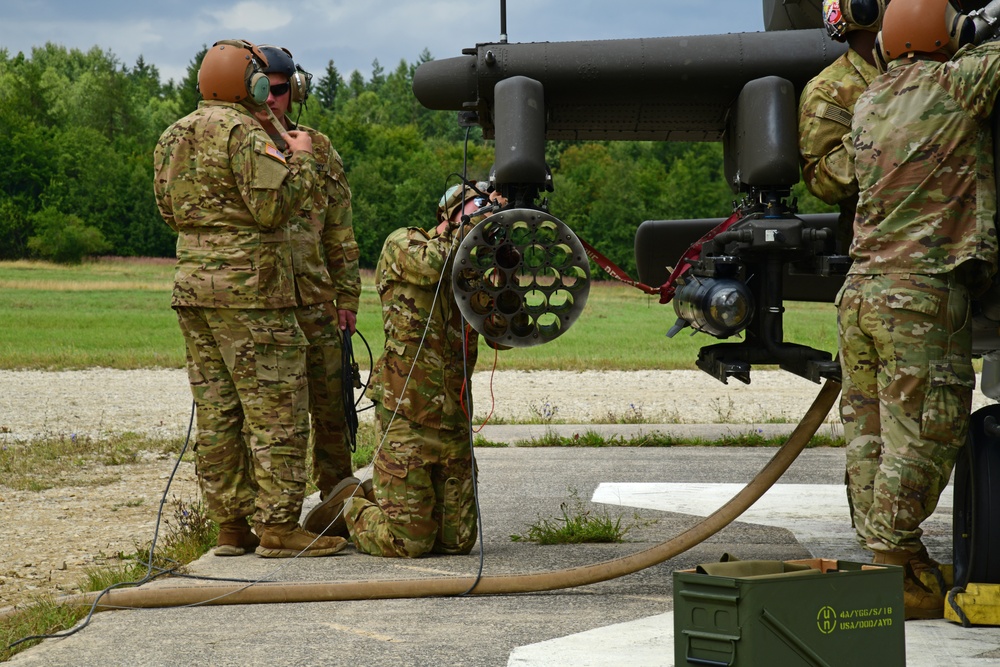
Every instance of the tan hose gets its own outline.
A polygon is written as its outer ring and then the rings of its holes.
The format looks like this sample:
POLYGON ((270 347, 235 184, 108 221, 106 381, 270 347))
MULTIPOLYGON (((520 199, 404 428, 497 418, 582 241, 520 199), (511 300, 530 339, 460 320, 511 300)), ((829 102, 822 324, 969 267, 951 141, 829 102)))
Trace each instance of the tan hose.
MULTIPOLYGON (((822 423, 840 391, 840 383, 827 381, 804 416, 786 442, 750 483, 718 510, 694 526, 668 541, 634 554, 591 565, 531 574, 496 576, 483 576, 470 593, 478 595, 532 592, 574 587, 613 579, 666 561, 702 542, 734 521, 772 486, 798 456, 822 423)), ((114 590, 102 597, 98 609, 169 607, 189 605, 308 602, 446 596, 462 595, 475 581, 475 576, 426 579, 385 579, 353 581, 237 584, 206 584, 114 590)), ((88 593, 60 599, 62 603, 91 605, 98 594, 88 593)))

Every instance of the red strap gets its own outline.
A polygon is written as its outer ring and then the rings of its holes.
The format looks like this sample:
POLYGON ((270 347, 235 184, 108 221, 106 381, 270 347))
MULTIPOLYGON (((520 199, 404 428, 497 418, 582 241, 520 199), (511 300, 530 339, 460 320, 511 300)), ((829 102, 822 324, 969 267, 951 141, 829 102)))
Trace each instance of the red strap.
POLYGON ((634 280, 630 276, 584 240, 580 238, 582 244, 588 257, 594 261, 599 266, 612 277, 624 283, 635 287, 648 294, 655 295, 661 292, 657 289, 634 280))
POLYGON ((720 233, 725 231, 741 218, 741 213, 738 209, 728 218, 704 235, 684 252, 665 283, 660 287, 660 303, 667 304, 673 297, 676 290, 676 281, 691 268, 693 262, 699 259, 703 244, 711 240, 720 233))
POLYGON ((676 281, 690 269, 693 262, 699 258, 703 244, 730 227, 741 218, 741 213, 738 209, 731 216, 704 235, 684 252, 665 283, 658 288, 651 287, 633 279, 625 272, 580 237, 580 240, 588 257, 612 277, 624 283, 635 287, 648 294, 660 296, 660 303, 665 304, 671 302, 676 290, 676 281))

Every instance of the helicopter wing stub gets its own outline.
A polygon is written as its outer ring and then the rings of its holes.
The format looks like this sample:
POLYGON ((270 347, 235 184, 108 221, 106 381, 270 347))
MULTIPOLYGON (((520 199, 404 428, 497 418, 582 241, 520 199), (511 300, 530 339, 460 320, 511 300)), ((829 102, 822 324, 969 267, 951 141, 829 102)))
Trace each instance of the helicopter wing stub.
POLYGON ((842 54, 846 47, 830 40, 823 29, 633 39, 521 44, 487 43, 466 50, 464 56, 422 63, 414 75, 413 90, 421 104, 433 110, 477 111, 486 138, 493 138, 494 87, 499 81, 521 75, 538 81, 544 86, 546 103, 546 139, 580 140, 720 141, 729 109, 747 82, 771 75, 789 80, 798 94, 807 81, 842 54))

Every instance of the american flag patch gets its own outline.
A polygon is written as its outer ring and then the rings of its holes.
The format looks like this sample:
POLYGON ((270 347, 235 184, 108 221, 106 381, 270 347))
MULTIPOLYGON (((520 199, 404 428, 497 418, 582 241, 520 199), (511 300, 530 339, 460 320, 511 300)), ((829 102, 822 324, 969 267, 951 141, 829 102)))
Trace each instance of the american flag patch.
POLYGON ((275 146, 271 144, 267 144, 265 148, 266 154, 278 160, 283 163, 286 163, 286 160, 284 156, 275 146))

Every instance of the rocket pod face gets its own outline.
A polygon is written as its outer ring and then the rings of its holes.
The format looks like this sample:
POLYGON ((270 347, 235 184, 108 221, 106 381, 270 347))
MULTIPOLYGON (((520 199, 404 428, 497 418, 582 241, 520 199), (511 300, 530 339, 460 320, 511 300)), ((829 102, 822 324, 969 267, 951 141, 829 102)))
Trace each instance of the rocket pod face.
POLYGON ((457 303, 465 319, 492 344, 509 347, 528 347, 553 340, 571 327, 585 306, 589 294, 590 280, 589 260, 580 241, 570 228, 548 213, 531 209, 510 209, 491 216, 479 224, 467 235, 456 253, 452 276, 457 303))

